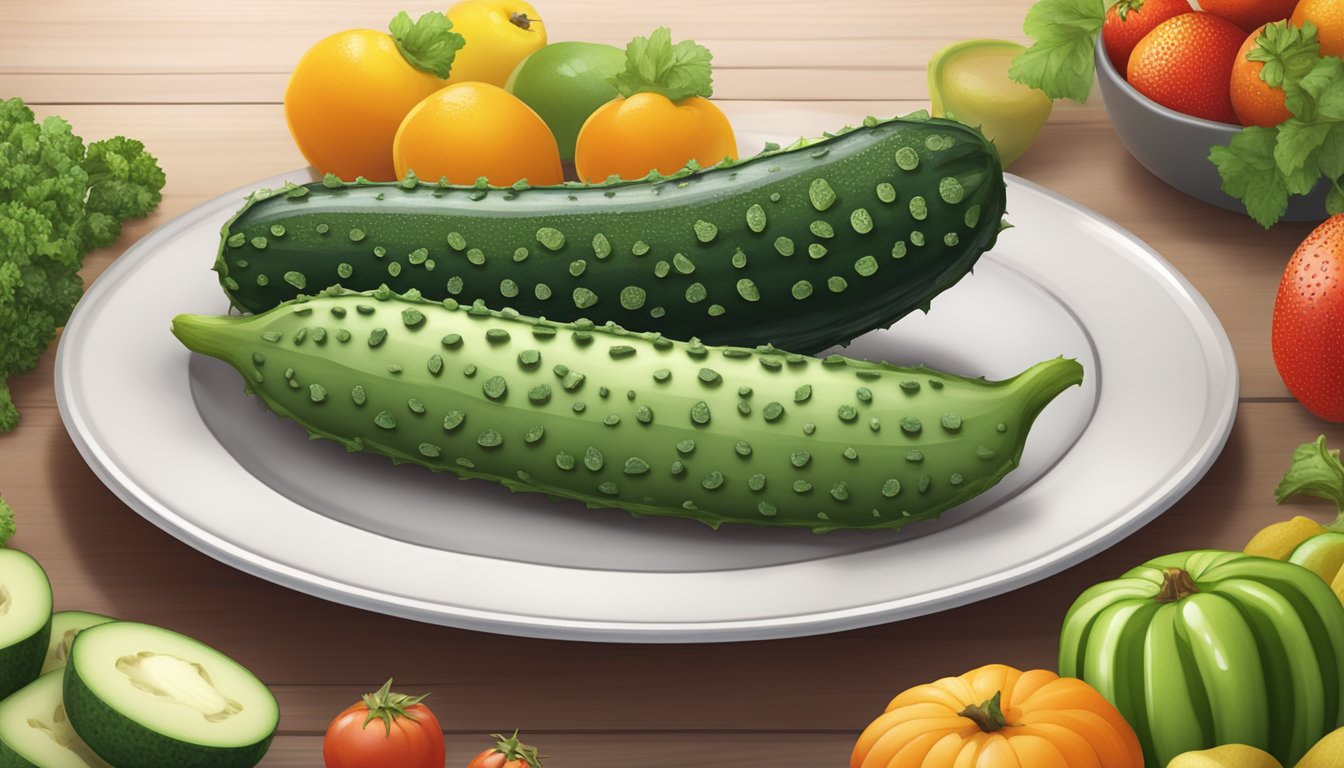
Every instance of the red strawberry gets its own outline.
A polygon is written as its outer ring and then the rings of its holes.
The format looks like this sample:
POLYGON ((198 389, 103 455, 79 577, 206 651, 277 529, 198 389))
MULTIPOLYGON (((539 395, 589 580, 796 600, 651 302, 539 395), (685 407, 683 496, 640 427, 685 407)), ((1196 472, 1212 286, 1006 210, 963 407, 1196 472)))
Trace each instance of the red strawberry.
POLYGON ((1163 21, 1140 41, 1132 53, 1128 66, 1128 81, 1133 87, 1153 101, 1174 110, 1208 120, 1239 125, 1231 97, 1230 84, 1237 54, 1246 38, 1245 31, 1231 22, 1208 13, 1192 12, 1163 21))
POLYGON ((1272 330, 1272 348, 1277 369, 1289 391, 1311 412, 1328 421, 1344 423, 1344 215, 1336 215, 1314 230, 1293 254, 1283 275, 1275 305, 1272 330))
POLYGON ((1144 36, 1163 21, 1193 11, 1187 0, 1121 0, 1107 10, 1102 35, 1108 56, 1118 72, 1126 73, 1131 52, 1144 36))

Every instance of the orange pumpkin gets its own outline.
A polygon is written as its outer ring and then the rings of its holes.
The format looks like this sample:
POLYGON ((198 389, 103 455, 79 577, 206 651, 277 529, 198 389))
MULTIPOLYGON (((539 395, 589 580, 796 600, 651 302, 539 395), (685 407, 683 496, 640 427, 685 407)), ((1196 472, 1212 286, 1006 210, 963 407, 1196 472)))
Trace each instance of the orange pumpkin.
POLYGON ((909 689, 892 700, 885 713, 872 722, 860 736, 851 755, 850 768, 1109 768, 1144 768, 1142 750, 1136 734, 1119 712, 1090 685, 1043 670, 1022 671, 1003 665, 989 665, 964 674, 909 689))

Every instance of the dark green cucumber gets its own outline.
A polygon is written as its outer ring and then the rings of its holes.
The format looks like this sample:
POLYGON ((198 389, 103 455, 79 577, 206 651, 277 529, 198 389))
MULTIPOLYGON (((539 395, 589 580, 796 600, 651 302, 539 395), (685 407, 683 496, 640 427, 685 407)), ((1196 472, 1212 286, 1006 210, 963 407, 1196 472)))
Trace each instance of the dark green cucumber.
POLYGON ((815 352, 894 322, 958 282, 996 241, 1005 207, 1005 184, 996 151, 979 132, 959 123, 927 117, 877 121, 786 150, 773 150, 734 164, 634 182, 526 188, 458 187, 420 183, 330 182, 257 191, 224 229, 215 269, 234 306, 253 313, 336 284, 355 290, 417 290, 427 298, 514 308, 524 315, 571 321, 581 317, 708 343, 752 346, 768 343, 797 352, 815 352))
POLYGON ((932 517, 988 489, 1016 466, 1035 417, 1054 397, 1083 378, 1080 364, 1063 358, 1043 362, 1007 382, 963 378, 923 368, 902 368, 832 356, 823 360, 776 350, 711 347, 584 322, 558 324, 454 302, 431 303, 383 289, 367 295, 333 289, 250 317, 177 316, 172 331, 189 349, 229 362, 270 409, 303 425, 314 436, 427 467, 636 514, 690 517, 714 526, 726 522, 813 528, 898 528, 913 520, 932 517))

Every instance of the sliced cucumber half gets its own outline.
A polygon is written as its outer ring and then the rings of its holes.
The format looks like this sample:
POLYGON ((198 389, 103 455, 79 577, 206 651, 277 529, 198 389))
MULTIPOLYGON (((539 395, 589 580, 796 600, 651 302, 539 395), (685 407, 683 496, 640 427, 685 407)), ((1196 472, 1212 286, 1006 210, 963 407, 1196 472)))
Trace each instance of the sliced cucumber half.
POLYGON ((52 593, 48 578, 41 566, 30 556, 18 550, 0 549, 0 698, 4 698, 36 679, 40 674, 50 634, 52 611, 52 593))
POLYGON ((62 672, 57 670, 43 675, 0 703, 0 768, 111 768, 75 732, 68 719, 62 700, 62 672))
POLYGON ((41 673, 45 674, 53 670, 65 668, 74 638, 81 631, 90 627, 116 620, 96 613, 77 611, 58 611, 52 615, 50 638, 41 673))
POLYGON ((279 708, 270 690, 248 670, 220 652, 176 632, 144 624, 116 621, 87 628, 76 636, 64 677, 64 699, 73 727, 98 754, 113 764, 143 768, 251 768, 265 755, 278 724, 279 708))

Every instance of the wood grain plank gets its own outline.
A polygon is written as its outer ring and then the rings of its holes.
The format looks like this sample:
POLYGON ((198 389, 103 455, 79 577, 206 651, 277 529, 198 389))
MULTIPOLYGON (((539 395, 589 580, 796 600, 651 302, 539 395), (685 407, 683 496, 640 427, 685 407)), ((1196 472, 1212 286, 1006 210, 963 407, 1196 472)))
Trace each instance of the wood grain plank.
POLYGON ((0 438, 0 491, 18 510, 20 530, 12 545, 30 552, 44 564, 53 579, 57 609, 79 608, 167 626, 194 636, 231 654, 278 689, 286 732, 317 731, 352 696, 393 676, 405 689, 435 691, 436 710, 450 730, 483 731, 518 726, 543 730, 846 730, 865 722, 898 690, 991 661, 1046 668, 1054 666, 1059 623, 1071 602, 1084 588, 1161 553, 1204 547, 1238 549, 1262 526, 1298 513, 1325 517, 1325 504, 1304 502, 1276 508, 1271 495, 1294 447, 1324 432, 1334 446, 1344 445, 1344 425, 1325 425, 1294 403, 1245 403, 1226 450, 1209 475, 1171 510, 1131 537, 1087 562, 1011 594, 943 613, 876 627, 817 637, 734 644, 647 646, 548 641, 500 636, 412 622, 319 600, 248 576, 181 544, 119 503, 87 468, 63 432, 53 408, 29 408, 18 431, 0 438))
MULTIPOLYGON (((853 734, 740 733, 734 734, 657 734, 587 733, 581 734, 524 732, 521 736, 541 748, 546 768, 626 768, 635 765, 645 768, 688 768, 692 766, 709 766, 713 768, 810 768, 846 765, 857 731, 853 734)), ((315 768, 321 765, 322 740, 320 736, 281 735, 274 741, 270 751, 261 764, 262 768, 315 768)), ((450 733, 447 737, 447 765, 452 766, 465 765, 476 753, 492 744, 488 730, 470 733, 450 733)))
MULTIPOLYGON (((260 73, 209 73, 0 73, 0 97, 19 95, 31 104, 59 105, 70 104, 281 104, 289 76, 288 72, 260 73)), ((730 68, 716 67, 714 78, 714 101, 769 100, 779 101, 913 99, 927 102, 927 76, 922 66, 906 68, 827 67, 730 68)))
MULTIPOLYGON (((733 3, 699 0, 670 3, 635 3, 616 0, 544 0, 535 4, 552 40, 582 40, 620 45, 659 26, 670 26, 678 39, 692 38, 712 48, 718 66, 853 67, 923 66, 937 49, 955 40, 986 36, 1023 40, 1021 25, 1030 0, 888 0, 837 0, 821 6, 805 0, 743 0, 733 3)), ((87 72, 287 72, 311 44, 331 33, 348 28, 386 29, 388 19, 407 6, 394 0, 290 1, 245 0, 228 4, 158 0, 62 0, 59 15, 41 3, 8 3, 0 30, 0 72, 82 73, 87 72)), ((436 7, 428 5, 415 9, 417 13, 436 7)))

